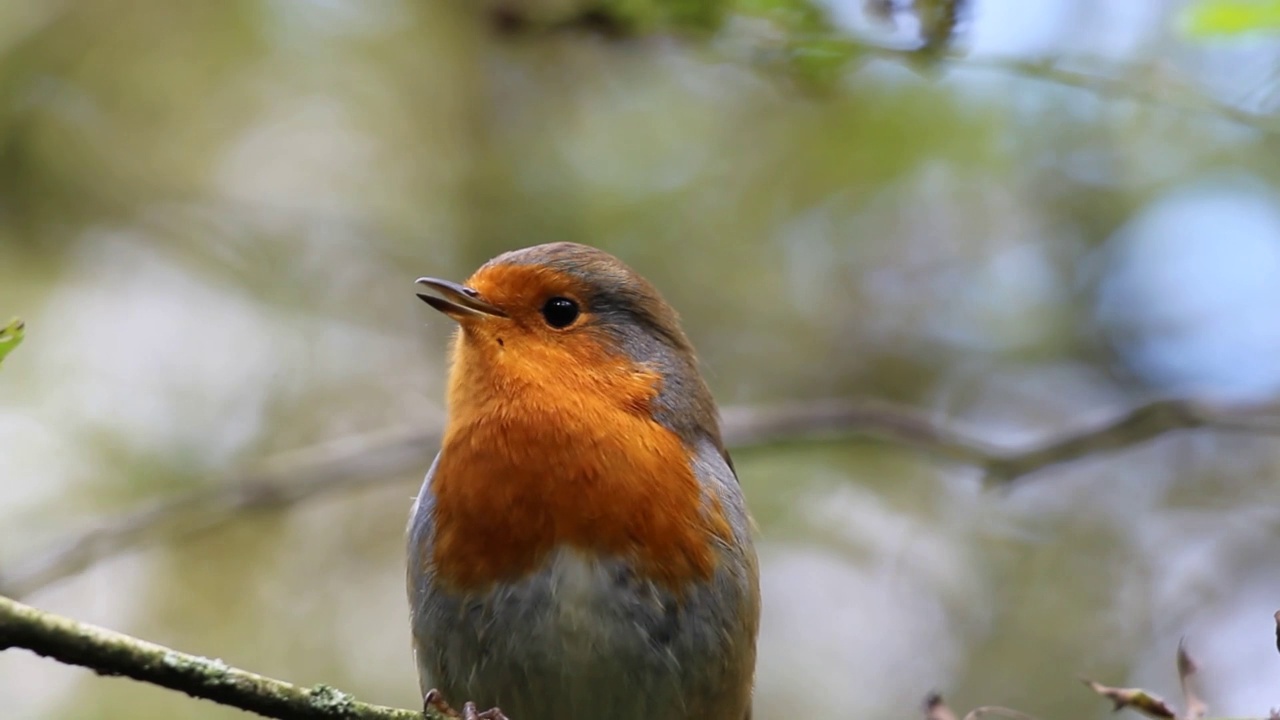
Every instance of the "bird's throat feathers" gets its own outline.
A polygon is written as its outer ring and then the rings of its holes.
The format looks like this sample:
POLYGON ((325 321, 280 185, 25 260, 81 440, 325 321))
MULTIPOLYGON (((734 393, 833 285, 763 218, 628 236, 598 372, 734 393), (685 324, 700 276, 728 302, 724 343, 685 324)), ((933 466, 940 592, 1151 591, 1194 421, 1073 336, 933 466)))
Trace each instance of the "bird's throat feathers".
POLYGON ((441 580, 459 590, 479 590, 535 570, 558 547, 567 546, 603 557, 623 557, 634 561, 639 574, 677 592, 691 582, 709 578, 717 564, 716 546, 731 535, 715 494, 706 492, 695 475, 688 442, 653 418, 653 405, 661 390, 662 376, 585 339, 569 354, 546 344, 499 337, 487 328, 464 328, 455 340, 449 390, 449 421, 432 487, 435 496, 436 530, 430 562, 441 580))

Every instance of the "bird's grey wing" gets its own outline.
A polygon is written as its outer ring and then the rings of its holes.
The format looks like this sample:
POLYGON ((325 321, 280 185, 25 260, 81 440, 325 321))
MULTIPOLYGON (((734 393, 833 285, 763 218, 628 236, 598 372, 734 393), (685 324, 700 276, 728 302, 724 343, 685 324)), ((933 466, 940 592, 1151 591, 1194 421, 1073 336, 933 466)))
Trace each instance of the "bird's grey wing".
POLYGON ((437 453, 425 477, 411 509, 407 531, 409 572, 412 578, 414 569, 421 569, 421 560, 425 557, 424 552, 430 550, 434 528, 435 497, 431 487, 440 459, 440 453, 437 453))
POLYGON ((711 624, 721 629, 721 637, 736 639, 719 653, 717 668, 723 674, 720 688, 730 696, 720 696, 719 705, 737 693, 745 691, 745 696, 737 695, 725 710, 744 720, 751 720, 751 689, 753 683, 760 609, 760 599, 758 559, 753 543, 753 525, 738 478, 724 451, 714 442, 707 440, 700 444, 694 451, 694 471, 708 496, 708 509, 718 507, 734 536, 721 542, 722 568, 713 581, 716 590, 709 595, 711 624))
POLYGON ((433 573, 430 563, 432 553, 435 522, 435 498, 431 487, 441 455, 437 454, 428 471, 411 509, 407 533, 406 582, 415 657, 419 670, 419 676, 423 694, 429 689, 434 680, 425 673, 424 658, 418 656, 421 651, 419 634, 433 573))

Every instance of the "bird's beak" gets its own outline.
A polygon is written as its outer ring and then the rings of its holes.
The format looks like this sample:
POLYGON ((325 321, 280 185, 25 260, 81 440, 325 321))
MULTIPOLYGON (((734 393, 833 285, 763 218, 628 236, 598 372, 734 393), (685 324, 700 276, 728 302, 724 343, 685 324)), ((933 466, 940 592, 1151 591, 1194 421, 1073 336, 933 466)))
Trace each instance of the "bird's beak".
POLYGON ((505 312, 481 299, 478 292, 471 288, 450 281, 434 278, 424 277, 418 279, 416 283, 432 289, 441 296, 418 293, 418 297, 432 307, 455 320, 482 315, 498 317, 508 317, 505 312))

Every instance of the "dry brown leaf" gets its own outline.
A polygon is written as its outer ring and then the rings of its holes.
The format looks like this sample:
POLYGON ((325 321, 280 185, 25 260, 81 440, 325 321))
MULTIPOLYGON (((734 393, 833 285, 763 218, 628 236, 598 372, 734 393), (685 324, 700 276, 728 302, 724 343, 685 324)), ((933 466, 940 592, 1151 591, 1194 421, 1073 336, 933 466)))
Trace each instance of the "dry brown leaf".
POLYGON ((931 693, 925 697, 924 707, 926 720, 957 720, 957 716, 945 703, 940 693, 931 693))
POLYGON ((1276 632, 1276 638, 1277 650, 1280 651, 1280 611, 1275 612, 1275 618, 1277 627, 1276 632))
POLYGON ((1131 708, 1149 717, 1165 720, 1175 720, 1177 716, 1175 711, 1160 697, 1139 688, 1118 688, 1107 686, 1091 680, 1081 678, 1082 682, 1097 694, 1113 701, 1116 711, 1126 708, 1131 708))
POLYGON ((1185 717, 1189 720, 1199 720, 1207 714, 1207 704, 1201 699, 1196 691, 1197 684, 1195 676, 1199 668, 1186 649, 1185 640, 1179 642, 1177 657, 1177 665, 1185 709, 1185 717))

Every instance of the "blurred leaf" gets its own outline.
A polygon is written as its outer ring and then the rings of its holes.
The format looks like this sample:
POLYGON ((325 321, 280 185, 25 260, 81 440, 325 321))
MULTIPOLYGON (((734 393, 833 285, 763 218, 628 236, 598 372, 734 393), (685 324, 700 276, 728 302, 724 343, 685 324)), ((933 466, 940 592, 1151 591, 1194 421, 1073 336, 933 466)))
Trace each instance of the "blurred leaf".
POLYGON ((1097 694, 1113 701, 1115 710, 1131 708, 1149 717, 1158 719, 1171 720, 1177 717, 1176 713, 1165 700, 1140 688, 1115 688, 1087 679, 1081 681, 1097 694))
POLYGON ((24 322, 17 318, 13 318, 7 325, 0 329, 0 362, 1 364, 6 356, 20 345, 24 337, 24 322))
POLYGON ((1181 23, 1185 32, 1193 37, 1204 38, 1223 36, 1231 36, 1255 32, 1280 32, 1280 0, 1202 0, 1184 10, 1181 23))

